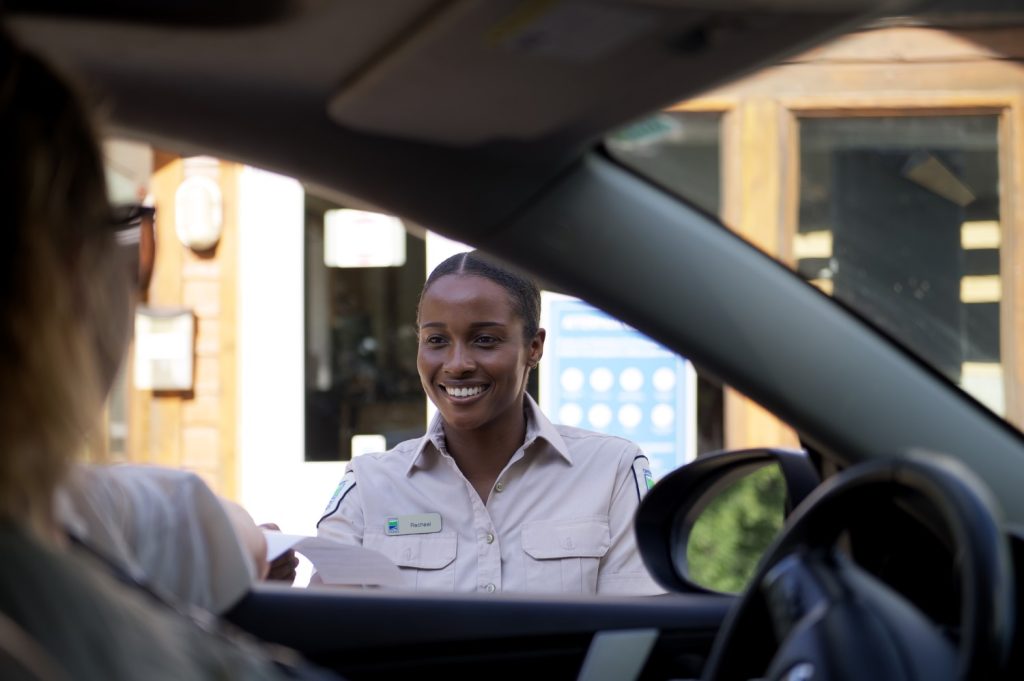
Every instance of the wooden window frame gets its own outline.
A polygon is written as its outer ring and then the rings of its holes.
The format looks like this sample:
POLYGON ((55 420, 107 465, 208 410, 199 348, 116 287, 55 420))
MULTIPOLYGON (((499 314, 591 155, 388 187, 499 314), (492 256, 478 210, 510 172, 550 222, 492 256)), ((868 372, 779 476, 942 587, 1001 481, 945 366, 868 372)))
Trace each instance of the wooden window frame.
POLYGON ((1018 204, 1016 193, 1024 188, 1024 99, 1018 91, 977 93, 959 91, 950 94, 912 93, 896 95, 800 96, 779 98, 778 102, 782 112, 782 122, 779 138, 783 148, 781 210, 782 216, 776 256, 791 268, 795 267, 793 243, 798 224, 800 168, 799 127, 801 119, 875 118, 886 117, 927 117, 984 115, 998 117, 997 134, 1001 232, 1000 267, 1003 294, 1000 303, 1000 340, 1005 412, 1004 417, 1019 428, 1024 426, 1024 293, 1024 277, 1017 275, 1015 263, 1024 262, 1024 212, 1018 204))

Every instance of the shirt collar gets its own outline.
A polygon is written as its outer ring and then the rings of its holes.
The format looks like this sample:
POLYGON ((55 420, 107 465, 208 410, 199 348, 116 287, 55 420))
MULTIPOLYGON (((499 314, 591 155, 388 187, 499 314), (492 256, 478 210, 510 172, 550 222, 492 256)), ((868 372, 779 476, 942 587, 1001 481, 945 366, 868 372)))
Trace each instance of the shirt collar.
POLYGON ((420 439, 414 454, 406 471, 406 476, 411 475, 414 469, 422 464, 423 460, 428 452, 432 451, 438 453, 445 451, 445 443, 440 412, 436 411, 429 424, 426 432, 420 439))
POLYGON ((528 446, 538 439, 546 441, 556 453, 564 459, 569 465, 573 465, 573 459, 565 442, 555 425, 545 416, 531 396, 527 392, 524 402, 524 408, 527 419, 527 429, 525 443, 528 446))
MULTIPOLYGON (((531 396, 527 393, 524 400, 524 410, 527 422, 527 428, 524 443, 528 449, 537 440, 542 440, 548 444, 552 450, 570 465, 574 463, 567 445, 555 426, 542 412, 531 396)), ((420 439, 406 473, 410 476, 414 469, 424 464, 424 458, 429 451, 440 453, 445 451, 445 441, 441 416, 438 411, 433 417, 425 434, 420 439)))

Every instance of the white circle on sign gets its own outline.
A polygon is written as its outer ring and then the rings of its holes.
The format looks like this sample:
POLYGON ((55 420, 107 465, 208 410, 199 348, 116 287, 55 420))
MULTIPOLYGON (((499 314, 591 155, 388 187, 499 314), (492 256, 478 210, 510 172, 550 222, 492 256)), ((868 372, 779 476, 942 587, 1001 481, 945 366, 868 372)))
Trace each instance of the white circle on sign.
POLYGON ((578 404, 572 403, 567 403, 562 406, 559 411, 559 421, 563 424, 574 427, 579 425, 582 420, 583 416, 582 408, 578 404))
POLYGON ((631 367, 622 371, 619 377, 619 384, 622 389, 628 392, 637 392, 643 387, 644 377, 642 371, 635 367, 631 367))
POLYGON ((588 413, 588 419, 590 424, 594 427, 600 429, 606 428, 611 422, 613 417, 611 409, 606 404, 598 404, 591 407, 588 413))
POLYGON ((609 369, 602 367, 592 371, 589 378, 590 386, 595 390, 599 392, 605 392, 609 391, 614 383, 614 377, 612 373, 609 369))
POLYGON ((643 416, 641 408, 634 404, 626 404, 619 409, 618 416, 619 423, 624 427, 628 429, 636 428, 642 420, 643 416))
POLYGON ((671 405, 665 404, 659 404, 654 407, 651 413, 651 420, 655 427, 665 429, 672 427, 675 419, 675 414, 674 409, 671 405))
POLYGON ((583 387, 584 381, 584 374, 579 368, 567 368, 561 373, 560 382, 563 389, 568 392, 578 392, 583 387))
POLYGON ((676 381, 676 373, 672 369, 665 367, 661 367, 654 372, 652 380, 653 384, 657 391, 662 392, 669 392, 675 387, 676 381))

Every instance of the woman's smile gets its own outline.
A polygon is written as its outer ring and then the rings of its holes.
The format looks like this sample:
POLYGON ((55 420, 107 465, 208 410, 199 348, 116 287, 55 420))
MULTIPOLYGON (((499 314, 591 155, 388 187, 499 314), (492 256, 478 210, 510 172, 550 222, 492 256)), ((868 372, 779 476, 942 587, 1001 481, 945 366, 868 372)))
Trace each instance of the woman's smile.
POLYGON ((445 384, 440 384, 440 388, 446 392, 449 398, 458 401, 467 401, 472 398, 478 397, 487 391, 490 386, 485 385, 462 386, 445 384))

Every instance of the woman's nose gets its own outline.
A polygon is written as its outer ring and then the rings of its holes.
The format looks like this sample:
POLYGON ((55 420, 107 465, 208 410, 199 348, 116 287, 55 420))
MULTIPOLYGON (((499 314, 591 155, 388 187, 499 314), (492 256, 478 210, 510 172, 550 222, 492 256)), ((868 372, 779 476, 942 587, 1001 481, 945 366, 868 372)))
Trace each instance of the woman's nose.
POLYGON ((475 362, 469 349, 461 343, 453 343, 444 365, 444 369, 447 373, 456 375, 468 373, 475 369, 475 362))

